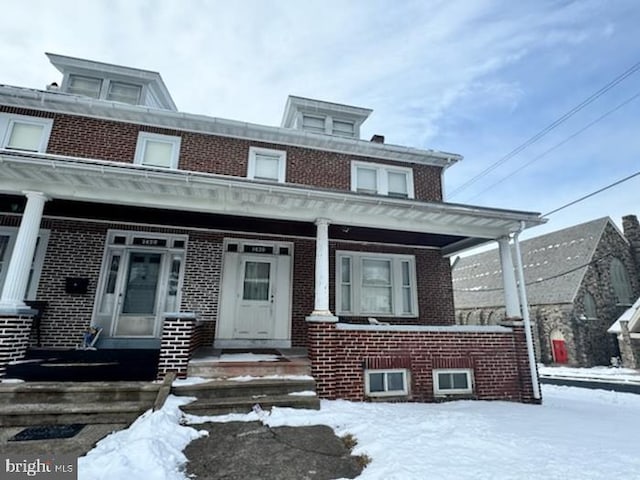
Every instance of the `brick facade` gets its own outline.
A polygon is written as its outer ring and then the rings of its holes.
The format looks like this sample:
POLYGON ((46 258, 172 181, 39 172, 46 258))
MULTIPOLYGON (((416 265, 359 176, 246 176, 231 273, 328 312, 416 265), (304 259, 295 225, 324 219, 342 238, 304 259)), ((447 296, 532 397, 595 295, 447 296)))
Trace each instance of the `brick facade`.
POLYGON ((504 400, 531 403, 539 403, 533 396, 532 381, 528 361, 524 327, 518 321, 505 330, 469 331, 442 328, 415 327, 415 329, 395 327, 364 327, 360 329, 327 322, 309 322, 309 334, 308 351, 312 366, 312 374, 316 380, 318 396, 330 399, 339 398, 357 401, 367 400, 365 393, 365 368, 407 368, 410 373, 409 401, 431 402, 439 400, 434 394, 433 379, 433 368, 469 368, 473 369, 474 387, 472 398, 484 400, 504 400))
POLYGON ((12 107, 0 106, 0 112, 53 118, 53 125, 47 151, 51 154, 129 163, 133 163, 138 135, 141 131, 181 137, 181 145, 178 169, 242 177, 246 177, 250 146, 287 151, 286 183, 346 191, 351 189, 351 160, 405 167, 410 166, 414 173, 415 199, 430 201, 442 201, 441 168, 433 166, 390 161, 286 145, 282 145, 183 131, 56 113, 42 112, 12 107))
POLYGON ((7 365, 10 363, 24 358, 28 346, 32 320, 32 315, 22 315, 6 316, 4 315, 0 316, 0 377, 5 376, 7 365))

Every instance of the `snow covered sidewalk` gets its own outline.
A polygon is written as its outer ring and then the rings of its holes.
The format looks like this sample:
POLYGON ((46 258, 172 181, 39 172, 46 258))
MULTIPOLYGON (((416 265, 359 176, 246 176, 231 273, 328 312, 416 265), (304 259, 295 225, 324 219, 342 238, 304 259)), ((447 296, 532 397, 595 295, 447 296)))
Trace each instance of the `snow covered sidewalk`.
MULTIPOLYGON (((415 404, 363 403, 340 401, 323 401, 321 411, 275 408, 271 414, 230 415, 206 419, 215 421, 260 420, 270 426, 330 425, 339 437, 350 432, 359 440, 353 454, 366 454, 372 461, 358 478, 362 480, 422 480, 428 478, 443 480, 509 480, 513 479, 542 480, 598 480, 610 478, 630 479, 640 477, 640 459, 636 451, 637 433, 640 429, 640 395, 544 385, 542 406, 502 402, 460 401, 438 404, 415 404)), ((152 480, 157 479, 185 479, 180 467, 185 459, 181 451, 190 441, 200 435, 196 429, 179 425, 180 416, 174 397, 162 411, 142 417, 129 429, 106 438, 80 462, 80 478, 86 480, 121 478, 152 480)))
POLYGON ((611 383, 617 383, 640 384, 640 372, 633 369, 609 367, 602 366, 589 368, 579 368, 539 365, 538 368, 541 378, 547 378, 570 379, 595 381, 611 383))

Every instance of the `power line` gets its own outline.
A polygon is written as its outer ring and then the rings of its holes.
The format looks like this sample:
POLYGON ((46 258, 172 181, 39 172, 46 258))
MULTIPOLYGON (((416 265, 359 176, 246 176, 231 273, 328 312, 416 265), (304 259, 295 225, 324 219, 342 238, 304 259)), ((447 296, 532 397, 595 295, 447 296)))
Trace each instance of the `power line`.
POLYGON ((560 142, 532 159, 521 166, 509 174, 495 182, 468 199, 471 200, 479 196, 506 180, 510 178, 538 160, 567 143, 571 140, 601 121, 605 118, 623 107, 640 96, 640 92, 638 92, 599 117, 560 142))
POLYGON ((611 188, 629 180, 635 177, 640 175, 640 171, 638 171, 624 178, 610 184, 593 192, 586 195, 553 210, 542 215, 544 217, 548 216, 557 212, 591 197, 611 188))
POLYGON ((475 176, 455 189, 449 195, 449 199, 458 193, 489 173, 525 149, 539 140, 551 131, 611 89, 628 77, 640 70, 640 62, 638 62, 588 97, 579 104, 520 145, 495 162, 475 176))

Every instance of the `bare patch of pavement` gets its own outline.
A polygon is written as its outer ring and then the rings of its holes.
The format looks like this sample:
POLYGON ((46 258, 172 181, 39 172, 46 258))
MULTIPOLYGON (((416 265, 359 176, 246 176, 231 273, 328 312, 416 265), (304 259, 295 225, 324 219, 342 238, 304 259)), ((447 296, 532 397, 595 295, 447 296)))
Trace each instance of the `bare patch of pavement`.
POLYGON ((330 427, 321 425, 302 427, 279 427, 271 428, 259 422, 230 422, 228 423, 210 423, 198 424, 196 428, 207 430, 210 435, 195 440, 187 446, 185 453, 189 461, 187 465, 187 474, 201 480, 329 480, 339 478, 354 478, 362 472, 362 460, 352 455, 341 439, 337 437, 330 427))

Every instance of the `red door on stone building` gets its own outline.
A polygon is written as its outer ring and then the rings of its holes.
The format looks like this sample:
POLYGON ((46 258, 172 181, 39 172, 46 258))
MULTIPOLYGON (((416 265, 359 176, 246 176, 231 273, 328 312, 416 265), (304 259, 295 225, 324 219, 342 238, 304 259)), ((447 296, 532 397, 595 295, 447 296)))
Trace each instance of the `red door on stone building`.
POLYGON ((568 355, 566 347, 564 340, 552 340, 553 354, 554 362, 563 364, 568 362, 568 355))

